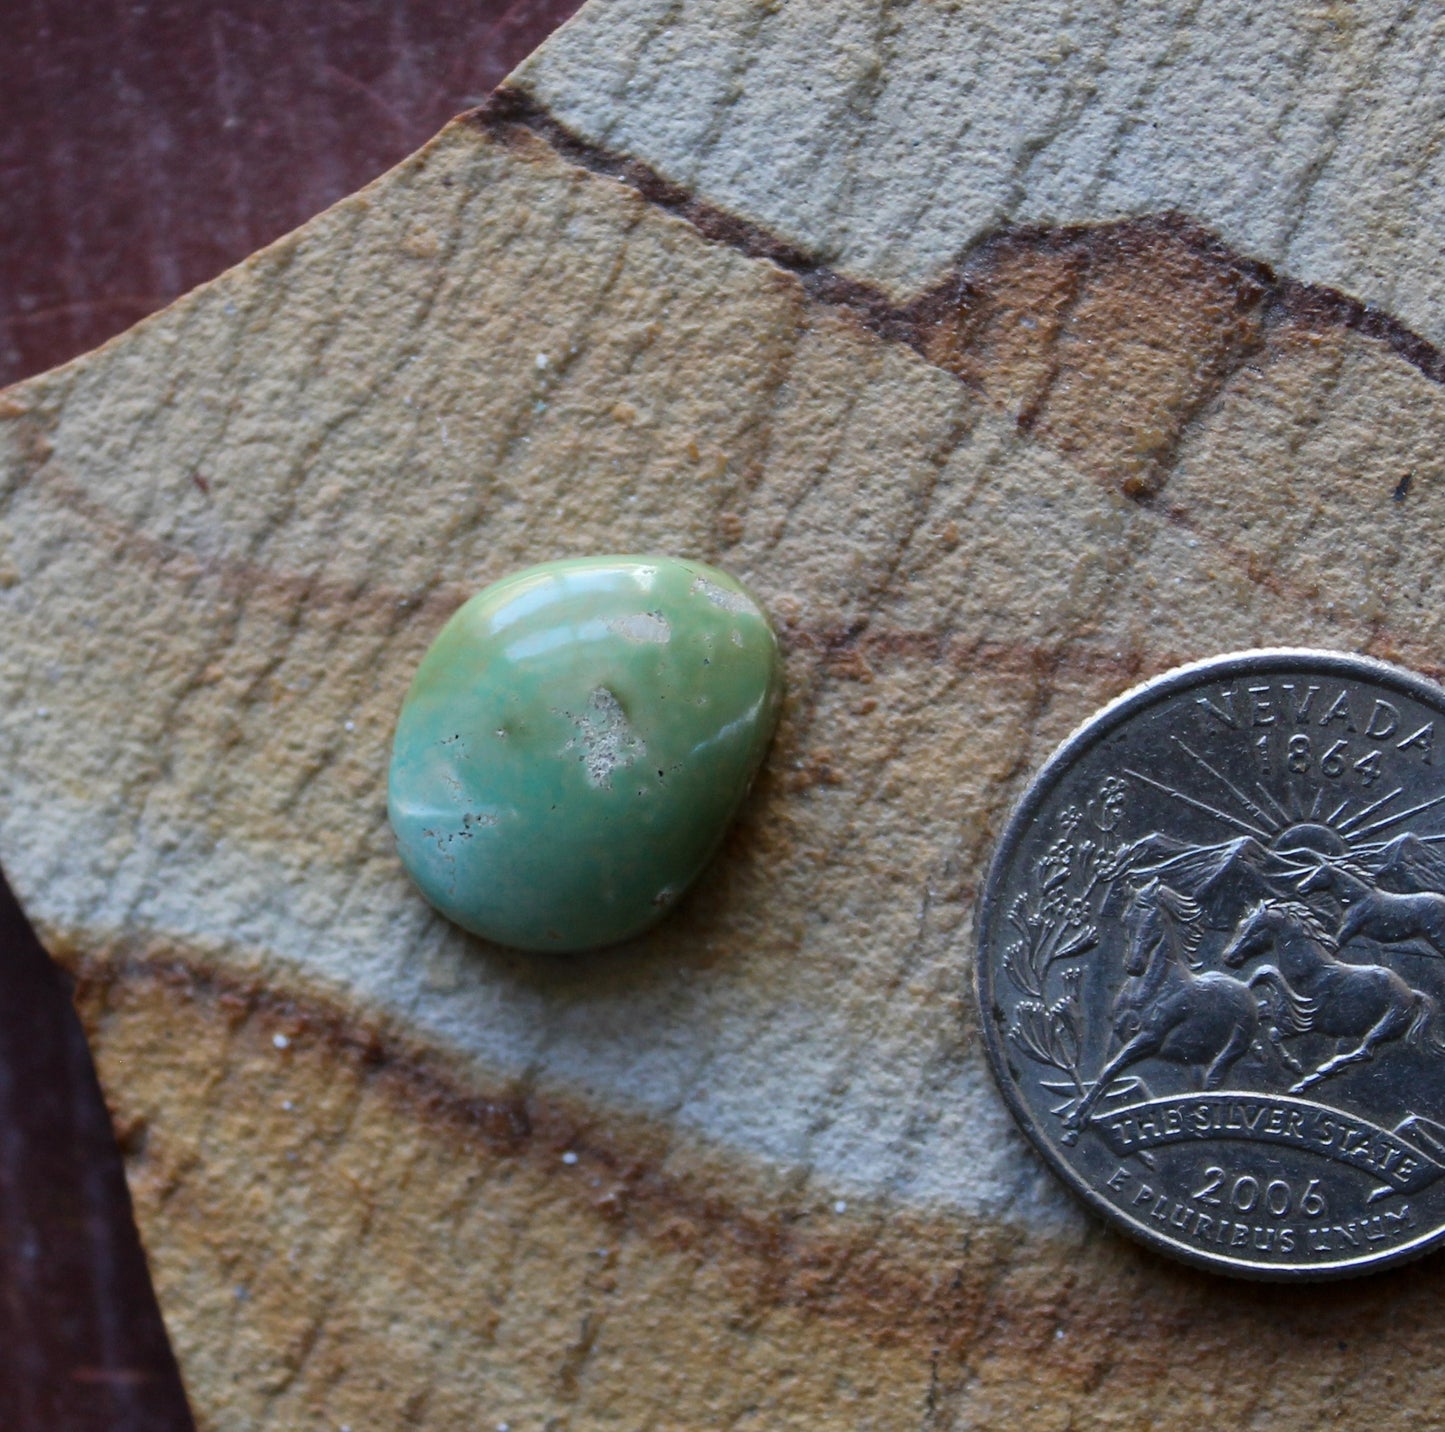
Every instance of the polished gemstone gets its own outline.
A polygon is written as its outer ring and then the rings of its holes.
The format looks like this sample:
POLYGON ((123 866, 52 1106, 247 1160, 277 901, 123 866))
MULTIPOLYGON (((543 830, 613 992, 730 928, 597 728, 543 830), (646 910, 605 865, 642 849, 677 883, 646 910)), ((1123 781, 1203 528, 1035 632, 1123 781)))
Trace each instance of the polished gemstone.
POLYGON ((390 771, 389 811, 402 862, 428 900, 447 917, 478 935, 513 947, 567 951, 609 944, 640 932, 666 913, 706 863, 758 769, 776 721, 781 684, 777 639, 758 604, 735 579, 702 563, 650 556, 604 556, 553 562, 524 570, 483 590, 458 610, 436 638, 417 671, 399 718, 390 771))

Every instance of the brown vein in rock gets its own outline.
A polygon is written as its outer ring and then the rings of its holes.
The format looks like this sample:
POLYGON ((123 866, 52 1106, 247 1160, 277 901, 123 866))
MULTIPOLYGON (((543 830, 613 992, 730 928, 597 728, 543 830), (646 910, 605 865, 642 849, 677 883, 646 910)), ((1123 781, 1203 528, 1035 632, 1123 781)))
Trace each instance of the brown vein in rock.
MULTIPOLYGON (((926 1328, 945 1338, 963 1337, 979 1316, 962 1300, 920 1287, 916 1272, 893 1262, 899 1253, 882 1248, 861 1220, 845 1233, 824 1212, 825 1199, 812 1209, 798 1196, 783 1206, 765 1196, 736 1202, 703 1177, 696 1181, 663 1167, 678 1160, 666 1152, 668 1133, 609 1110, 604 1114, 518 1085, 482 1094, 446 1062, 378 1023, 309 992, 303 995, 236 974, 216 964, 197 966, 181 948, 94 956, 61 946, 53 953, 76 980, 75 999, 103 1061, 110 1028, 130 1008, 158 1002, 171 1011, 165 1027, 215 1026, 229 1042, 249 1031, 262 1051, 280 1034, 289 1052, 284 1082, 292 1104, 305 1107, 309 1074, 332 1085, 355 1080, 379 1094, 410 1123, 436 1135, 453 1157, 476 1163, 515 1159, 551 1170, 570 1169, 575 1196, 616 1234, 644 1239, 684 1255, 724 1261, 746 1284, 745 1295, 770 1306, 791 1306, 852 1320, 885 1306, 892 1311, 876 1330, 885 1337, 926 1328), (849 1271, 866 1245, 865 1268, 849 1271), (564 1150, 577 1156, 569 1165, 560 1160, 564 1150)), ((144 1071, 133 1071, 114 1092, 117 1099, 140 1105, 149 1097, 144 1071)), ((117 1115, 127 1153, 146 1149, 145 1131, 122 1108, 117 1115)), ((997 1242, 996 1256, 1005 1257, 1013 1236, 1007 1229, 978 1229, 974 1242, 997 1242)), ((259 1108, 268 1103, 253 1088, 244 1097, 259 1108)))
MULTIPOLYGON (((1445 384, 1445 355, 1394 319, 1338 292, 1276 276, 1267 266, 1240 257, 1198 226, 1168 215, 1089 227, 1014 229, 981 242, 941 283, 906 303, 830 269, 757 226, 705 203, 637 162, 580 141, 526 94, 504 89, 472 117, 475 124, 503 144, 536 135, 566 160, 629 184, 652 204, 682 217, 705 237, 793 272, 811 298, 846 312, 887 341, 905 344, 1012 416, 1022 434, 1071 455, 1108 486, 1136 498, 1155 517, 1208 543, 1212 553, 1275 597, 1325 615, 1319 580, 1281 570, 1231 530, 1161 496, 1184 434, 1243 366, 1270 357, 1270 342, 1347 329, 1383 343, 1433 382, 1445 384)), ((183 543, 137 530, 54 462, 42 421, 15 398, 3 400, 0 416, 15 423, 21 455, 11 490, 36 481, 127 561, 140 563, 165 580, 195 586, 203 599, 236 604, 264 590, 316 626, 393 635, 407 628, 433 630, 471 592, 442 585, 420 592, 367 581, 286 572, 232 551, 205 556, 183 543)), ((917 659, 956 663, 986 660, 991 668, 1028 675, 1045 669, 1084 677, 1105 669, 1130 680, 1164 668, 1180 653, 1028 640, 979 643, 952 630, 859 623, 849 629, 846 613, 822 611, 783 626, 791 650, 810 654, 834 676, 867 678, 869 663, 917 659)), ((1414 631, 1367 625, 1367 650, 1435 672, 1439 657, 1414 631)), ((1410 485, 1394 474, 1380 501, 1403 499, 1410 485)))
MULTIPOLYGON (((342 1182, 345 1207, 361 1199, 374 1219, 433 1229, 447 1210, 427 1206, 429 1187, 407 1182, 407 1159, 364 1161, 360 1184, 340 1153, 364 1104, 370 1149, 406 1149, 424 1137, 437 1199, 507 1168, 536 1180, 529 1194, 508 1177, 493 1190, 512 1213, 568 1205, 596 1225, 590 1239, 557 1255, 571 1260, 590 1247, 638 1242, 723 1278, 727 1291, 717 1315, 759 1325, 772 1309, 786 1309, 880 1347, 936 1348, 952 1366, 1047 1359, 1063 1390, 1089 1390, 1123 1365, 1151 1378, 1198 1341, 1245 1351, 1267 1327, 1274 1338, 1385 1337, 1396 1324, 1431 1316, 1441 1297, 1430 1265, 1312 1291, 1305 1311, 1296 1289, 1234 1284, 1174 1266, 1092 1227, 1082 1242, 1049 1238, 939 1210, 857 1206, 844 1218, 827 1197, 756 1179, 733 1161, 724 1177, 682 1154, 670 1129, 515 1085, 482 1092, 471 1077, 394 1031, 316 995, 237 975, 215 962, 199 967, 180 949, 155 944, 96 956, 60 949, 103 1070, 112 1057, 125 1077, 111 1087, 138 1203, 164 1205, 187 1183, 213 1189, 204 1130, 242 1114, 225 1153, 261 1178, 283 1178, 286 1198, 328 1199, 342 1182), (312 1132, 296 1120, 339 1103, 350 1110, 341 1126, 322 1111, 312 1132), (167 1105, 167 1120, 148 1138, 145 1109, 167 1105), (173 1032, 158 1057, 153 1030, 173 1032), (1293 1329, 1278 1326, 1282 1311, 1301 1320, 1293 1329), (136 1057, 132 1038, 141 1037, 149 1057, 136 1057), (1070 1329, 1069 1346, 1057 1346, 1060 1326, 1070 1329), (1145 1340, 1130 1332, 1140 1324, 1155 1331, 1145 1340), (231 1078, 200 1077, 225 1065, 231 1078)), ((157 1207, 148 1221, 152 1237, 164 1236, 165 1216, 157 1207)), ((383 1242, 400 1234, 379 1227, 365 1235, 383 1242)), ((328 1222, 318 1205, 309 1221, 328 1222)))
MULTIPOLYGON (((424 592, 356 581, 329 581, 314 574, 290 573, 227 554, 206 558, 187 545, 138 531, 51 465, 42 476, 51 497, 129 562, 147 568, 154 577, 192 587, 212 604, 239 604, 266 590, 306 625, 338 632, 372 632, 388 637, 410 627, 427 634, 438 628, 472 593, 472 588, 441 584, 424 592)), ((833 678, 870 682, 877 668, 908 661, 1036 681, 1088 682, 1103 676, 1129 684, 1196 657, 1198 652, 1162 647, 1121 646, 1117 639, 1051 638, 1003 640, 983 638, 947 626, 909 626, 826 611, 806 620, 776 614, 785 655, 817 666, 833 678)), ((1255 584, 1285 601, 1304 601, 1319 610, 1319 592, 1267 568, 1260 554, 1195 524, 1188 513, 1158 502, 1149 507, 1166 521, 1197 533, 1255 584)), ((1412 631, 1389 628, 1376 621, 1361 648, 1383 658, 1399 661, 1435 679, 1445 679, 1445 669, 1434 646, 1412 631)))
POLYGON ((1183 215, 1168 213, 1101 224, 1011 228, 977 242, 954 270, 925 293, 900 303, 878 287, 830 269, 811 254, 744 218, 703 201, 640 161, 591 143, 569 130, 524 91, 503 88, 471 116, 473 123, 503 145, 525 133, 537 136, 569 162, 629 185, 653 205, 682 217, 708 239, 792 271, 815 300, 846 310, 883 338, 905 344, 1010 411, 1022 432, 1036 433, 1064 452, 1077 454, 1129 496, 1148 500, 1166 484, 1183 433, 1240 369, 1261 354, 1271 333, 1286 327, 1307 332, 1349 331, 1380 342, 1431 381, 1445 385, 1445 353, 1391 315, 1335 289, 1280 276, 1269 265, 1233 252, 1219 237, 1183 215))

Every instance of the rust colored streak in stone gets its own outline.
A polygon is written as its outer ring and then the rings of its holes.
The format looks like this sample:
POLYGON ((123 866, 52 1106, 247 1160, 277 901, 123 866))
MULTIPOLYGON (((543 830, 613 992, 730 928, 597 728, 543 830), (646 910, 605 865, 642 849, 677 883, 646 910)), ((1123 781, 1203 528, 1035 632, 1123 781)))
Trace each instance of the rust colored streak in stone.
MULTIPOLYGON (((39 425, 17 404, 0 402, 0 420, 14 420, 34 464, 24 469, 23 480, 41 480, 57 504, 81 520, 128 562, 146 567, 155 578, 186 585, 205 580, 226 600, 240 604, 264 592, 287 610, 306 610, 309 620, 334 629, 371 630, 387 635, 407 626, 434 630, 473 593, 464 586, 438 586, 420 591, 378 586, 359 591, 354 584, 292 574, 248 560, 209 557, 203 561, 190 546, 145 534, 56 469, 46 467, 51 451, 39 425)), ((833 676, 869 680, 872 666, 917 660, 1036 676, 1042 662, 1076 679, 1102 673, 1139 681, 1193 656, 1168 650, 1120 652, 1114 643, 1096 649, 1077 641, 1066 643, 988 642, 940 628, 898 628, 862 618, 843 625, 778 620, 785 651, 808 654, 833 676)), ((1156 517, 1210 543, 1211 549, 1279 598, 1319 608, 1319 594, 1261 566, 1256 553, 1195 521, 1187 511, 1160 501, 1146 504, 1156 517)), ((1377 633, 1376 654, 1404 661, 1431 677, 1445 675, 1434 650, 1417 649, 1383 628, 1377 633)))
MULTIPOLYGON (((1445 355, 1389 316, 1335 291, 1277 276, 1268 266, 1237 255, 1214 235, 1176 215, 1155 216, 1096 226, 1014 229, 985 240, 930 291, 901 304, 868 284, 837 273, 756 225, 705 203, 638 162, 578 139, 522 91, 503 88, 471 116, 472 122, 503 144, 534 135, 571 163, 630 185, 653 204, 684 219, 708 238, 791 272, 814 300, 846 312, 887 341, 905 344, 1012 416, 1022 432, 1072 456, 1109 489, 1134 498, 1156 518, 1209 544, 1210 552, 1272 595, 1320 614, 1327 603, 1314 582, 1264 561, 1229 525, 1198 518, 1163 492, 1184 431, 1242 366, 1270 357, 1271 342, 1285 334, 1354 332, 1381 343, 1433 382, 1445 383, 1445 355)), ((59 503, 169 581, 207 581, 231 601, 273 590, 286 607, 304 606, 318 620, 391 632, 412 623, 433 627, 469 594, 447 587, 406 593, 293 576, 227 557, 200 559, 189 548, 140 533, 48 463, 49 446, 40 422, 9 400, 0 415, 16 423, 28 456, 25 478, 43 481, 59 503)), ((866 676, 869 661, 928 656, 963 660, 970 648, 949 631, 873 631, 848 633, 817 625, 790 634, 795 649, 816 651, 831 674, 866 676)), ((1432 671, 1435 656, 1380 625, 1369 649, 1432 671)), ((1164 654, 1135 654, 1111 663, 1122 672, 1138 676, 1169 664, 1164 654)), ((1037 650, 1009 647, 995 654, 1005 665, 1037 662, 1037 650)))
MULTIPOLYGON (((390 634, 408 626, 433 631, 473 593, 469 587, 438 586, 419 591, 377 585, 359 591, 353 583, 288 573, 248 560, 209 556, 203 561, 190 546, 144 533, 56 469, 46 467, 51 452, 39 426, 18 404, 0 402, 0 420, 15 420, 34 464, 24 469, 23 480, 41 480, 57 504, 81 520, 126 561, 147 568, 155 577, 187 586, 203 580, 228 601, 239 604, 264 593, 286 610, 306 610, 309 620, 332 629, 390 634)), ((809 655, 832 676, 869 680, 873 666, 918 660, 1027 676, 1037 675, 1042 662, 1074 679, 1101 674, 1141 680, 1193 656, 1171 650, 1119 651, 1115 643, 1096 648, 1075 640, 1068 643, 989 642, 941 628, 901 628, 867 620, 833 624, 778 621, 786 651, 809 655)), ((1159 519, 1209 543, 1212 550, 1273 595, 1318 611, 1321 594, 1261 565, 1257 553, 1198 522, 1183 508, 1152 500, 1146 506, 1159 519)), ((1381 627, 1371 648, 1378 655, 1404 661, 1427 676, 1445 676, 1434 649, 1417 649, 1401 635, 1381 627)), ((1399 486, 1390 497, 1402 500, 1399 486)))
MULTIPOLYGON (((47 470, 42 479, 56 502, 108 541, 123 560, 148 568, 156 578, 180 584, 209 583, 217 594, 237 606, 264 593, 285 610, 306 612, 308 622, 330 630, 391 635, 407 627, 432 632, 472 595, 471 589, 447 584, 414 591, 376 585, 359 591, 354 584, 289 573, 247 560, 208 557, 203 563, 189 546, 142 533, 57 471, 47 470)), ((832 678, 869 681, 876 669, 914 660, 1035 679, 1045 666, 1055 677, 1076 680, 1103 675, 1139 681, 1197 655, 1170 649, 1119 649, 1117 643, 987 641, 942 627, 899 627, 871 621, 803 623, 779 619, 779 632, 785 652, 809 658, 832 678)), ((1301 582, 1265 565, 1258 553, 1166 501, 1142 498, 1152 516, 1209 544, 1210 551, 1274 597, 1321 615, 1328 601, 1316 584, 1301 582)), ((1368 653, 1406 664, 1435 679, 1445 679, 1445 670, 1434 647, 1420 644, 1411 633, 1377 622, 1371 630, 1368 653)), ((1407 481, 1388 495, 1397 503, 1410 488, 1407 481)), ((42 439, 38 439, 41 465, 48 456, 42 439)))
POLYGON ((1432 382, 1445 384, 1445 353, 1390 315, 1338 290, 1279 276, 1269 265, 1234 252, 1219 237, 1181 214, 1162 214, 1089 226, 1023 227, 1006 230, 977 243, 956 269, 923 295, 901 304, 874 286, 843 274, 754 223, 704 202, 635 159, 608 151, 573 134, 529 94, 503 87, 470 119, 501 142, 520 132, 535 134, 569 162, 628 184, 654 205, 681 216, 707 238, 796 273, 814 299, 848 310, 882 337, 906 344, 1012 412, 1020 426, 1077 455, 1128 496, 1148 500, 1164 487, 1181 433, 1238 370, 1261 352, 1270 330, 1286 325, 1317 332, 1348 330, 1382 343, 1432 382))
MULTIPOLYGON (((614 1246, 632 1241, 708 1272, 710 1317, 733 1327, 759 1327, 772 1310, 786 1310, 816 1327, 815 1356, 832 1357, 853 1339, 923 1369, 932 1359, 945 1398, 1000 1378, 1044 1387, 1065 1400, 1113 1395, 1121 1411, 1206 1348, 1261 1394, 1297 1357, 1309 1369, 1311 1347, 1322 1339, 1394 1347, 1402 1362, 1421 1356, 1417 1336, 1398 1330, 1432 1328, 1442 1299, 1432 1264, 1299 1294, 1297 1289, 1227 1283, 1165 1262, 1099 1229, 1079 1241, 1052 1241, 1000 1222, 981 1224, 948 1212, 889 1208, 885 1219, 862 1207, 846 1218, 762 1189, 734 1161, 725 1176, 677 1171, 684 1161, 669 1130, 511 1088, 478 1093, 456 1071, 323 1000, 244 982, 162 952, 69 960, 101 1057, 130 1011, 148 1030, 160 1018, 199 1045, 247 1039, 262 1050, 284 1032, 289 1059, 280 1085, 301 1103, 349 1083, 379 1093, 394 1131, 376 1130, 385 1141, 406 1146, 419 1131, 446 1167, 527 1169, 596 1225, 596 1240, 614 1246), (563 1151, 575 1155, 573 1178, 556 1178, 563 1151)), ((379 1212, 408 1206, 408 1218, 428 1224, 424 1190, 389 1185, 404 1174, 378 1167, 354 1193, 379 1212)), ((249 1109, 279 1102, 275 1091, 231 1081, 196 1099, 245 1101, 249 1109)), ((230 1152, 258 1164, 268 1156, 264 1123, 246 1121, 258 1146, 230 1152)), ((1339 1388, 1301 1388, 1310 1409, 1332 1405, 1339 1388)), ((615 1268, 652 1267, 650 1260, 623 1259, 615 1268)), ((328 1186, 320 1176, 296 1189, 328 1186)))
MULTIPOLYGON (((249 560, 200 559, 190 546, 142 533, 61 473, 49 469, 41 479, 58 505, 78 518, 128 562, 146 568, 155 579, 189 585, 205 580, 226 600, 240 604, 263 592, 286 610, 304 610, 317 625, 354 632, 365 629, 388 634, 410 624, 426 631, 437 627, 472 595, 470 587, 444 586, 409 592, 387 586, 357 590, 355 584, 289 574, 249 560)), ((1080 642, 1035 644, 982 641, 940 628, 899 628, 867 620, 806 624, 779 618, 779 632, 785 651, 807 655, 834 676, 869 680, 871 665, 913 660, 949 664, 965 669, 986 664, 989 670, 1034 677, 1043 661, 1078 678, 1106 673, 1138 679, 1189 658, 1171 651, 1120 652, 1115 644, 1094 649, 1080 642)), ((48 446, 19 411, 9 415, 0 409, 0 418, 18 416, 39 448, 36 471, 48 460, 48 446)), ((1163 507, 1156 509, 1165 519, 1187 527, 1187 516, 1163 507)), ((1416 661, 1417 669, 1433 673, 1435 668, 1416 661)))
MULTIPOLYGON (((57 504, 84 522, 127 562, 147 567, 156 578, 186 585, 207 581, 221 597, 238 604, 264 593, 286 610, 305 610, 310 621, 330 629, 391 634, 407 626, 433 631, 472 594, 470 587, 438 586, 419 591, 377 586, 358 591, 355 584, 287 573, 249 560, 209 557, 203 562, 189 546, 143 533, 58 471, 46 467, 49 446, 29 418, 0 410, 0 418, 19 417, 23 435, 36 453, 35 472, 57 504)), ((982 667, 1012 675, 1036 676, 1042 664, 1073 679, 1103 674, 1141 680, 1195 655, 1171 650, 1119 650, 1116 644, 989 642, 942 628, 900 628, 862 619, 845 624, 778 622, 786 651, 810 654, 831 676, 870 680, 872 667, 921 660, 968 669, 982 667)), ((1263 566, 1257 553, 1165 501, 1146 500, 1144 505, 1158 519, 1208 543, 1213 552, 1277 598, 1320 613, 1324 602, 1318 589, 1263 566)), ((1382 625, 1375 629, 1369 651, 1439 679, 1445 675, 1437 653, 1382 625)), ((1389 496, 1401 500, 1399 487, 1389 496)))
POLYGON ((445 1124, 452 1133, 480 1138, 494 1152, 514 1151, 537 1136, 523 1098, 516 1092, 483 1097, 462 1092, 458 1084, 435 1067, 434 1062, 382 1030, 321 999, 301 999, 272 985, 245 981, 213 967, 198 967, 180 955, 147 957, 93 957, 59 946, 53 956, 75 979, 75 1002, 83 1018, 91 1019, 90 1036, 101 1038, 93 1017, 106 1006, 109 992, 120 983, 154 985, 175 1002, 203 1007, 232 1026, 255 1019, 293 1041, 306 1041, 327 1051, 327 1058, 382 1080, 397 1092, 412 1111, 433 1124, 445 1124))
MULTIPOLYGON (((1021 680, 1047 690, 1105 680, 1119 690, 1197 658, 1197 652, 1161 647, 1146 649, 1075 639, 1033 642, 1004 642, 973 639, 956 632, 871 625, 862 633, 848 627, 808 628, 783 625, 780 632, 785 649, 810 652, 829 675, 842 680, 872 681, 874 670, 909 662, 946 667, 962 672, 988 672, 996 678, 1021 680)), ((1445 681, 1445 666, 1435 648, 1393 640, 1380 628, 1373 648, 1382 658, 1401 662, 1436 681, 1445 681)))
MULTIPOLYGON (((76 980, 76 1002, 96 1047, 106 1044, 105 1024, 139 992, 156 994, 179 1013, 224 1025, 233 1037, 241 1026, 256 1024, 264 1042, 281 1033, 293 1055, 313 1054, 328 1080, 346 1076, 374 1084, 409 1123, 423 1125, 460 1158, 524 1160, 554 1169, 564 1151, 574 1153, 583 1172, 597 1176, 572 1181, 593 1212, 616 1231, 725 1265, 735 1286, 750 1303, 801 1308, 858 1324, 884 1341, 925 1334, 961 1345, 973 1339, 986 1318, 975 1287, 966 1297, 907 1265, 905 1247, 920 1231, 899 1219, 886 1243, 862 1225, 847 1231, 815 1210, 768 1205, 763 1195, 749 1205, 725 1197, 712 1179, 691 1180, 661 1167, 668 1144, 667 1132, 619 1116, 548 1099, 521 1087, 478 1092, 442 1060, 403 1037, 315 996, 239 979, 216 966, 197 967, 180 951, 92 956, 61 948, 55 956, 76 980)), ((1013 1242, 1009 1230, 980 1230, 974 1236, 973 1260, 1004 1258, 1013 1242)), ((935 1245, 938 1236, 923 1232, 923 1246, 935 1245)), ((381 1204, 387 1191, 371 1190, 381 1204)))

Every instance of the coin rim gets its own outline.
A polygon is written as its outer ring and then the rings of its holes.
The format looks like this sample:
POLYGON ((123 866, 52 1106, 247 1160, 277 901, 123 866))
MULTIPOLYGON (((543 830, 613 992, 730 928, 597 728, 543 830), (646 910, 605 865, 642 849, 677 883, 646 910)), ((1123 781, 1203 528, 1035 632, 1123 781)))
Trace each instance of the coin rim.
POLYGON ((1294 1266, 1262 1263, 1203 1252, 1162 1235, 1103 1197, 1062 1155, 1033 1116, 1013 1078, 1001 1024, 1002 1008, 994 1003, 994 973, 985 957, 1000 902, 1001 879, 1044 801, 1075 762, 1128 719, 1190 687, 1226 673, 1232 676, 1259 674, 1287 662, 1304 674, 1365 675, 1433 708, 1445 721, 1445 685, 1406 668, 1372 657, 1334 649, 1266 647, 1234 651, 1175 667, 1126 690, 1087 718, 1049 755, 1012 807, 990 861, 981 896, 975 943, 974 992, 991 1072, 1008 1108, 1044 1161, 1087 1206, 1113 1227, 1156 1251, 1201 1269, 1259 1281, 1288 1282, 1337 1280, 1382 1270, 1420 1257, 1445 1241, 1445 1222, 1411 1242, 1385 1252, 1343 1262, 1294 1266))

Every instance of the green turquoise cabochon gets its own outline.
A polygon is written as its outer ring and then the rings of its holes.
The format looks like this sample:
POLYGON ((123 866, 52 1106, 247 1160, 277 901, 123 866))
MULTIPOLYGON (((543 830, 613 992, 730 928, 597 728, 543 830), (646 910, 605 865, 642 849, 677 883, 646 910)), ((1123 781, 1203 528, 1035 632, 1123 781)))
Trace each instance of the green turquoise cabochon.
POLYGON ((401 710, 390 769, 389 812, 402 862, 431 905, 464 928, 504 945, 565 952, 608 944, 637 934, 662 916, 705 865, 758 769, 776 723, 782 687, 777 639, 756 601, 735 579, 703 563, 651 556, 603 556, 552 562, 527 569, 486 588, 455 612, 425 655, 401 710))

